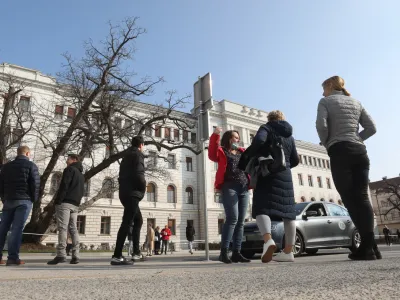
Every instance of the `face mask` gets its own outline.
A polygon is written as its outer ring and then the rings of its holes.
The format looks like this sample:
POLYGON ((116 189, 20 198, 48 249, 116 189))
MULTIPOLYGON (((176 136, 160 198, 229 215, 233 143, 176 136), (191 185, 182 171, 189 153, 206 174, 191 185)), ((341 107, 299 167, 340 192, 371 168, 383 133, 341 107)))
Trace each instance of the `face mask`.
POLYGON ((231 148, 233 150, 237 150, 238 148, 238 144, 236 143, 232 143, 231 148))

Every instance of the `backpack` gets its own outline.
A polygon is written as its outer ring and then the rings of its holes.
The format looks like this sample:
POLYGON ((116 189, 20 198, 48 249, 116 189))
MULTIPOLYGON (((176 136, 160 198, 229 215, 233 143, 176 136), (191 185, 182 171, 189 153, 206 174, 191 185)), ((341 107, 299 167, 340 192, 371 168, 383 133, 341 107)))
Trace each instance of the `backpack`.
POLYGON ((273 160, 272 162, 268 164, 268 170, 272 173, 277 173, 286 170, 286 160, 284 151, 283 146, 283 140, 282 136, 278 135, 271 127, 269 127, 270 131, 269 136, 265 145, 264 151, 270 155, 272 156, 273 160))

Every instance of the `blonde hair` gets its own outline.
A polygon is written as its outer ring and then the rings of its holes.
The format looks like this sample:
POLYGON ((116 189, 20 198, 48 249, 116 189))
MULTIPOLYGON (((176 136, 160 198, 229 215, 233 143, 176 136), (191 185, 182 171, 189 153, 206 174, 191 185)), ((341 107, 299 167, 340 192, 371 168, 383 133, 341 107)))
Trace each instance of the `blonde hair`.
POLYGON ((280 121, 285 120, 285 116, 284 116, 283 112, 282 112, 279 110, 276 110, 269 112, 267 117, 268 119, 268 121, 280 121))
POLYGON ((339 76, 333 76, 327 79, 322 83, 322 87, 329 87, 333 89, 334 90, 341 91, 347 96, 351 96, 351 95, 344 86, 345 84, 345 83, 344 79, 339 76))

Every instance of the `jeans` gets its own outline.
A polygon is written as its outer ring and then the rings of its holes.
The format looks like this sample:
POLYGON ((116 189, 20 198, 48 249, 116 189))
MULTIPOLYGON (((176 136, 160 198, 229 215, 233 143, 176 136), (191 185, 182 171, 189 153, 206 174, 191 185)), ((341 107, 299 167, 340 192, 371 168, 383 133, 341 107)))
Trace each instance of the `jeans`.
POLYGON ((58 231, 57 257, 62 258, 66 258, 67 236, 68 229, 71 235, 72 243, 72 258, 78 258, 79 254, 79 235, 77 230, 77 226, 78 206, 68 203, 63 203, 55 206, 56 216, 58 231))
POLYGON ((166 240, 162 240, 161 254, 162 254, 164 250, 165 252, 165 254, 167 254, 168 242, 170 241, 166 240))
POLYGON ((229 245, 232 239, 233 241, 233 250, 241 251, 241 245, 243 236, 244 222, 248 206, 249 201, 248 188, 236 183, 225 183, 222 188, 222 200, 225 212, 226 218, 225 222, 223 226, 221 241, 221 248, 229 248, 229 245))
POLYGON ((32 207, 32 202, 29 200, 6 200, 3 207, 2 216, 2 220, 0 224, 0 259, 2 258, 2 254, 4 247, 7 234, 11 226, 11 233, 8 240, 8 259, 15 260, 19 260, 19 252, 22 241, 22 234, 25 223, 31 211, 32 207))
POLYGON ((140 231, 141 226, 143 222, 142 216, 139 207, 139 203, 141 199, 134 196, 120 197, 121 202, 124 207, 124 210, 121 225, 117 235, 117 239, 115 248, 114 253, 114 257, 122 258, 122 252, 124 244, 130 230, 131 226, 133 222, 132 230, 133 254, 137 254, 140 253, 139 243, 140 231), (135 227, 135 217, 137 222, 135 227), (141 218, 141 224, 140 224, 139 220, 141 218))
POLYGON ((343 203, 347 209, 353 222, 360 233, 362 240, 373 234, 374 220, 373 210, 368 196, 369 170, 370 162, 367 155, 342 155, 331 156, 331 168, 333 180, 337 190, 342 198, 343 203))

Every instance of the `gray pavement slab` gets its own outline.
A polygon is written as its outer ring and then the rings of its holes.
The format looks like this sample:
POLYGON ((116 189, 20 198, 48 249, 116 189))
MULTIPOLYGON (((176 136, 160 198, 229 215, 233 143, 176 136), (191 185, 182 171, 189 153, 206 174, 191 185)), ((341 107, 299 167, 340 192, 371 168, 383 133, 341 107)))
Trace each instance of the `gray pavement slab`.
POLYGON ((349 261, 347 257, 348 250, 327 250, 318 255, 306 256, 296 259, 295 263, 276 263, 262 264, 258 258, 247 264, 238 264, 226 265, 217 261, 218 252, 211 252, 211 261, 205 262, 203 258, 204 252, 197 252, 193 255, 183 252, 165 256, 152 256, 145 262, 138 262, 133 266, 109 266, 110 254, 82 254, 80 265, 61 264, 56 266, 47 266, 46 262, 53 257, 48 254, 21 255, 28 264, 18 267, 0 267, 0 291, 1 299, 145 299, 298 299, 400 299, 400 246, 383 247, 383 259, 378 261, 360 262, 349 261))

